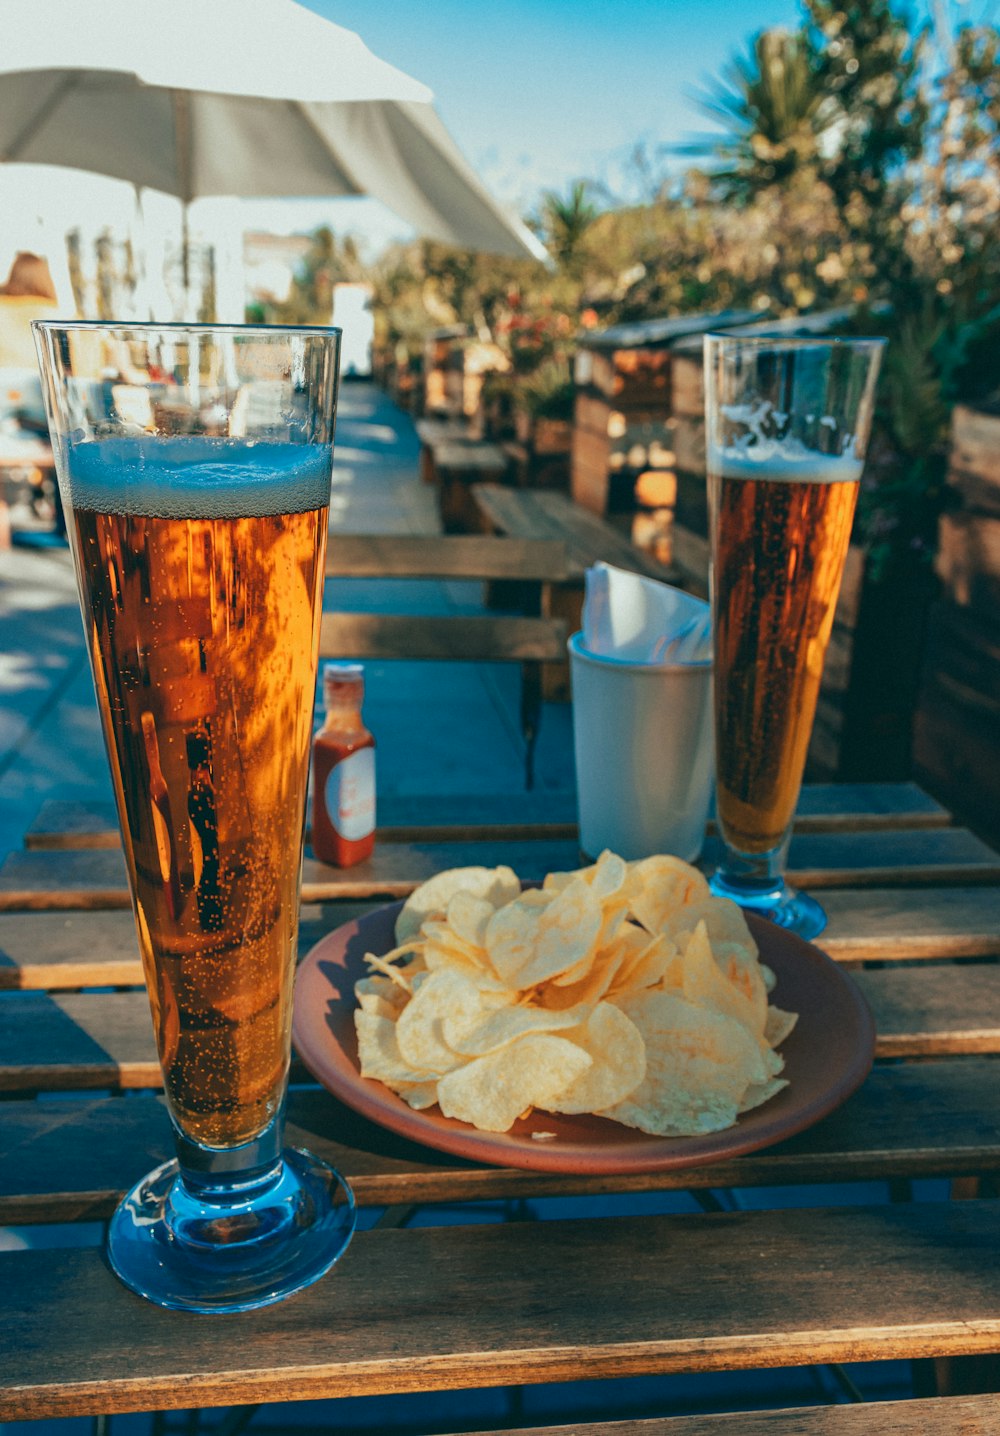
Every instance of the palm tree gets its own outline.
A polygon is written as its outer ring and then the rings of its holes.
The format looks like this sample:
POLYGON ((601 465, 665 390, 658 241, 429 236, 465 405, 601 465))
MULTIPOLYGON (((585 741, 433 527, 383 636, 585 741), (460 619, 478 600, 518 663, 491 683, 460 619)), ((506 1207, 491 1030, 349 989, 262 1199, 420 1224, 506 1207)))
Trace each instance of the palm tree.
POLYGON ((747 56, 735 56, 713 91, 701 98, 702 108, 728 130, 722 138, 704 138, 684 147, 687 153, 712 156, 720 167, 711 173, 726 198, 743 202, 772 185, 784 185, 804 170, 815 171, 842 118, 842 111, 822 80, 815 49, 807 33, 774 29, 761 32, 752 42, 747 56))
POLYGON ((542 219, 550 250, 560 264, 570 268, 580 260, 583 237, 598 215, 598 207, 588 199, 588 183, 580 179, 572 184, 568 198, 564 199, 553 191, 546 191, 542 199, 542 219))

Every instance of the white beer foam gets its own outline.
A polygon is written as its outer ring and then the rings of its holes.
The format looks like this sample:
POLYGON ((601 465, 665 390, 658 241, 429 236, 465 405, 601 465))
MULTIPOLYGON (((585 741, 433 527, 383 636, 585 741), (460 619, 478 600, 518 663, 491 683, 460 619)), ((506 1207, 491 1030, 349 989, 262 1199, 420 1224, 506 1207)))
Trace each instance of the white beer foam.
MULTIPOLYGON (((856 455, 856 435, 847 434, 840 454, 825 453, 809 446, 798 436, 787 432, 789 415, 776 409, 768 399, 721 406, 721 415, 732 425, 741 426, 744 432, 731 434, 727 444, 708 443, 709 470, 726 478, 743 479, 764 477, 776 481, 821 483, 856 482, 860 477, 864 463, 856 455)), ((834 416, 809 413, 803 416, 806 426, 829 431, 829 442, 834 443, 838 425, 834 416)))
POLYGON ((767 441, 748 447, 711 448, 708 457, 709 472, 731 479, 766 479, 772 481, 827 484, 858 481, 864 465, 850 451, 840 456, 826 455, 786 441, 767 441))
POLYGON ((172 518, 219 519, 302 512, 326 506, 330 497, 333 446, 203 437, 159 438, 140 436, 63 443, 61 457, 73 507, 123 515, 172 518))

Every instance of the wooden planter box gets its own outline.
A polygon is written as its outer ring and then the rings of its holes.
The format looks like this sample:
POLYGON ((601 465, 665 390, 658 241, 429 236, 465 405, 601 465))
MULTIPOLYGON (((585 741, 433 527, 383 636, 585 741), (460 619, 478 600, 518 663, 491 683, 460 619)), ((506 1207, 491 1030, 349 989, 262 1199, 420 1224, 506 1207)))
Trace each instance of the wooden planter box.
POLYGON ((943 591, 931 614, 914 730, 915 774, 958 814, 995 840, 1000 840, 1000 597, 1000 415, 959 406, 954 409, 949 483, 961 507, 941 517, 936 571, 943 591))
POLYGON ((532 440, 532 447, 535 454, 542 456, 568 455, 571 451, 572 433, 572 423, 568 420, 540 417, 535 419, 532 440))
POLYGON ((672 469, 675 459, 672 434, 673 428, 667 409, 619 408, 613 401, 588 394, 577 393, 571 437, 571 488, 574 499, 590 511, 601 516, 632 508, 635 480, 647 469, 672 469))
POLYGON ((939 547, 936 566, 947 600, 960 607, 975 610, 987 617, 1000 614, 1000 416, 959 406, 953 412, 952 447, 948 482, 962 506, 942 516, 939 527, 939 547))
POLYGON ((915 713, 913 755, 915 776, 963 820, 979 830, 988 841, 1000 841, 1000 620, 975 610, 942 600, 931 611, 920 691, 915 713))

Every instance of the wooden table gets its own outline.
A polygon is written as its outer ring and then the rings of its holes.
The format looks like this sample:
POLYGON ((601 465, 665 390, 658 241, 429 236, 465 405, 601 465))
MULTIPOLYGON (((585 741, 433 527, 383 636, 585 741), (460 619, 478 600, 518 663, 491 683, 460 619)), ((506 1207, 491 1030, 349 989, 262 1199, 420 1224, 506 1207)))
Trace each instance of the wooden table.
POLYGON ((6 497, 5 480, 10 473, 28 475, 32 484, 40 488, 47 478, 52 481, 55 506, 55 532, 61 536, 65 534, 65 521, 55 476, 55 463, 51 445, 45 440, 32 436, 25 437, 0 433, 0 549, 9 547, 11 535, 10 530, 9 508, 6 497))
MULTIPOLYGON (((472 1165, 402 1141, 353 1116, 296 1069, 289 1107, 289 1137, 334 1163, 353 1185, 361 1208, 386 1208, 379 1225, 358 1233, 336 1271, 292 1300, 254 1314, 214 1319, 161 1311, 120 1287, 95 1246, 0 1252, 0 1420, 601 1379, 637 1375, 916 1359, 916 1400, 743 1415, 742 1433, 992 1432, 1000 1429, 1000 1397, 932 1394, 934 1377, 960 1392, 983 1381, 981 1356, 1000 1350, 1000 1206, 985 1193, 1000 1173, 1000 858, 913 785, 805 789, 791 855, 793 876, 819 894, 830 916, 822 946, 851 969, 874 1009, 879 1033, 875 1071, 857 1094, 819 1125, 780 1146, 693 1172, 608 1178, 541 1174, 472 1165), (410 1205, 544 1198, 580 1198, 570 1217, 405 1227, 410 1205), (691 1212, 593 1216, 591 1197, 687 1190, 691 1212), (875 1182, 886 1198, 829 1207, 829 1183, 875 1182), (752 1195, 756 1209, 722 1210, 726 1188, 752 1195), (916 1178, 947 1179, 916 1191, 916 1178), (796 1184, 793 1204, 776 1190, 796 1184)), ((170 1138, 125 889, 124 866, 104 810, 53 807, 0 871, 0 1225, 102 1221, 134 1179, 170 1153, 170 1138)), ((383 831, 372 862, 344 873, 307 861, 303 894, 303 950, 334 926, 451 864, 510 861, 526 878, 578 863, 574 830, 564 814, 476 829, 457 806, 434 828, 414 824, 412 810, 383 831)), ((721 1430, 723 1418, 684 1418, 571 1429, 634 1436, 692 1436, 721 1430)))

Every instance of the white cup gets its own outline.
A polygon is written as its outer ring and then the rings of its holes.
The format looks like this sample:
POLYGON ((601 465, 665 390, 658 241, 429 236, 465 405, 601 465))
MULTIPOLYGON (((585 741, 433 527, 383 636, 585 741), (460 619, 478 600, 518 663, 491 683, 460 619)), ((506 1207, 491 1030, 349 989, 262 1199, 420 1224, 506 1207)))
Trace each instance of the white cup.
POLYGON ((629 861, 663 852, 692 863, 701 853, 713 791, 712 663, 641 664, 591 653, 583 647, 582 632, 569 638, 575 752, 581 850, 592 858, 607 848, 629 861))

